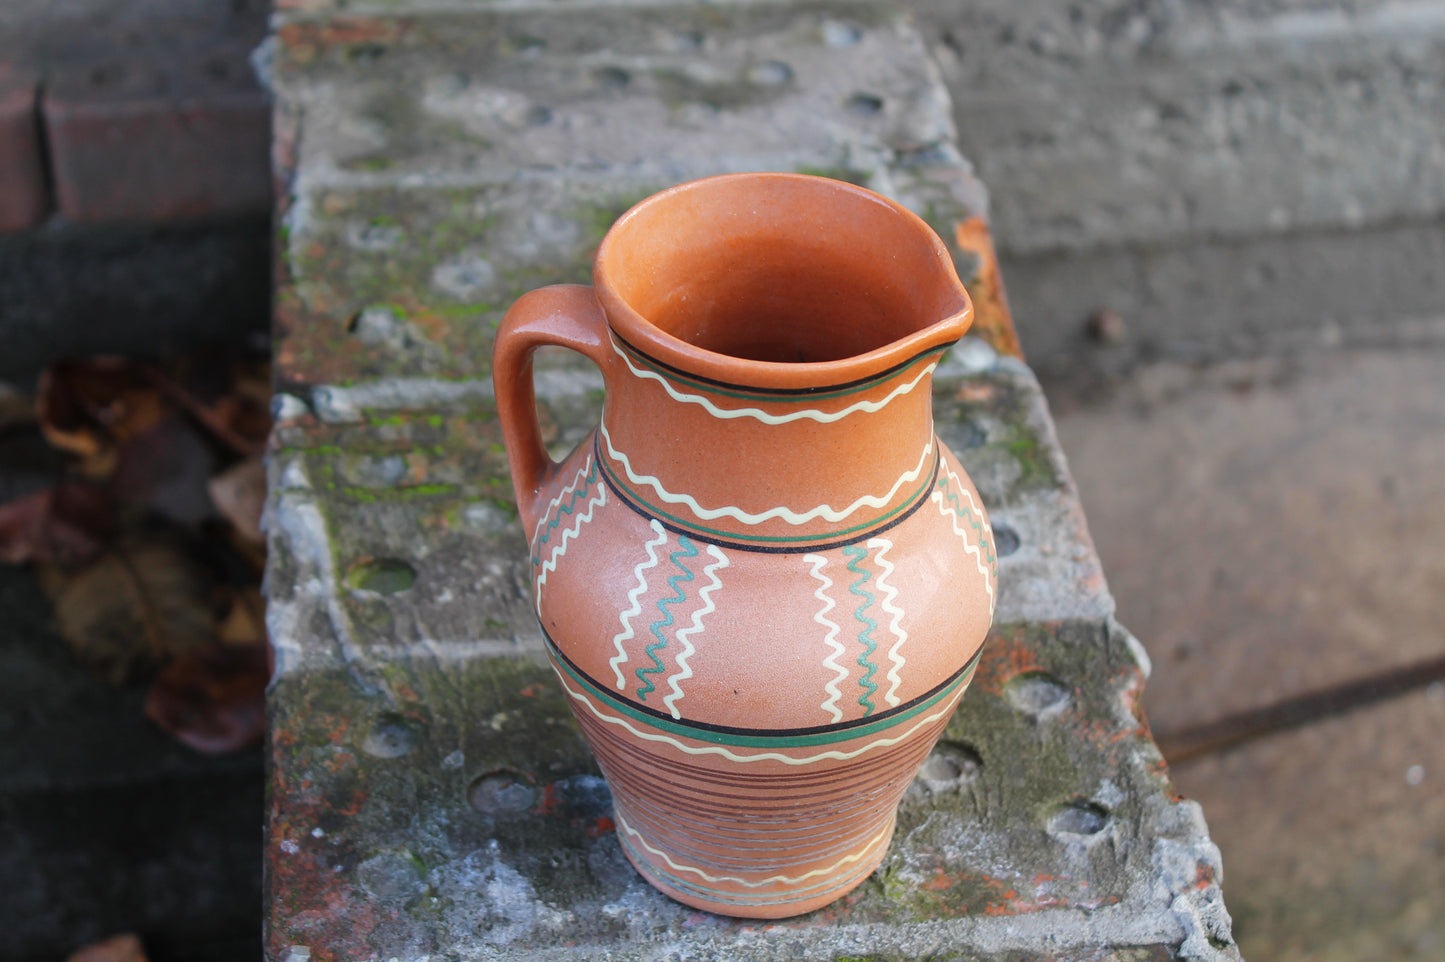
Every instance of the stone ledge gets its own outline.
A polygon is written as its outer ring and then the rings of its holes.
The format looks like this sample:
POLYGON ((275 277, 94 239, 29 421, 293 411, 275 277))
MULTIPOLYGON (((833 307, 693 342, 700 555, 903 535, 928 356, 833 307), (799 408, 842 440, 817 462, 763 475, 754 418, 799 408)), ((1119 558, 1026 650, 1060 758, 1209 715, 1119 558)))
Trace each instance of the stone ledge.
MULTIPOLYGON (((972 474, 1000 530, 1000 614, 972 693, 903 802, 899 833, 883 868, 835 907, 769 926, 692 912, 649 888, 621 857, 605 788, 545 664, 528 594, 526 561, 487 377, 494 325, 515 295, 549 282, 582 280, 602 230, 635 199, 680 179, 734 170, 799 169, 865 182, 912 205, 949 239, 963 222, 981 228, 985 195, 952 145, 947 100, 908 20, 867 3, 817 2, 706 5, 405 5, 334 17, 321 3, 283 9, 272 45, 285 216, 278 311, 278 424, 272 440, 268 620, 279 661, 272 699, 272 786, 268 832, 268 956, 280 960, 360 958, 921 958, 948 952, 987 958, 1237 959, 1219 891, 1219 862, 1196 806, 1175 799, 1136 702, 1148 668, 1142 647, 1119 626, 1037 383, 1023 363, 969 337, 940 366, 935 395, 937 429, 972 474), (838 68, 832 34, 869 55, 852 71, 838 68), (879 104, 849 100, 863 77, 879 104), (531 150, 553 164, 524 166, 531 150)), ((544 431, 558 451, 584 440, 593 423, 601 386, 585 362, 552 356, 538 373, 544 431)), ((954 251, 964 274, 1002 308, 1001 293, 976 245, 954 251)), ((1013 332, 986 327, 1001 347, 1013 332)))

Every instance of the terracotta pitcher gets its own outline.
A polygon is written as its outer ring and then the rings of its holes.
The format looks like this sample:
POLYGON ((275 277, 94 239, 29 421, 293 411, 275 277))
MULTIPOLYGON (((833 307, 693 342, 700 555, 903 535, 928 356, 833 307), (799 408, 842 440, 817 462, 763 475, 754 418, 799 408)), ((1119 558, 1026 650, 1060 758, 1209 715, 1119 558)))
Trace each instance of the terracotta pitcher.
POLYGON ((917 216, 873 192, 829 179, 786 174, 742 174, 685 183, 642 202, 616 222, 597 251, 594 286, 554 286, 526 294, 507 314, 496 341, 493 376, 521 518, 529 536, 536 608, 556 674, 613 791, 618 838, 635 867, 658 889, 688 905, 735 916, 785 917, 822 907, 852 890, 879 864, 891 839, 897 803, 965 693, 992 617, 997 588, 992 532, 973 483, 932 431, 931 376, 942 354, 967 329, 972 307, 943 244, 917 216), (559 464, 542 447, 534 405, 531 353, 541 345, 560 345, 588 356, 602 371, 607 395, 599 428, 559 464))

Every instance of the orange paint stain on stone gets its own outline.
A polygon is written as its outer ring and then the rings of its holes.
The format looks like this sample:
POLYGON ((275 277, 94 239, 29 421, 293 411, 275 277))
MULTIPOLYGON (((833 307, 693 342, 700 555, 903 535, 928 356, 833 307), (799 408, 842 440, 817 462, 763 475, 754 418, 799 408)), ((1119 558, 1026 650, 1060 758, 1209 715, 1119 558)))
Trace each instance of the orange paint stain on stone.
POLYGON ((1005 684, 1011 679, 1021 674, 1044 670, 1035 650, 1026 644, 1020 631, 1010 634, 995 632, 990 634, 983 647, 983 653, 973 681, 975 686, 993 695, 1000 695, 1005 684))

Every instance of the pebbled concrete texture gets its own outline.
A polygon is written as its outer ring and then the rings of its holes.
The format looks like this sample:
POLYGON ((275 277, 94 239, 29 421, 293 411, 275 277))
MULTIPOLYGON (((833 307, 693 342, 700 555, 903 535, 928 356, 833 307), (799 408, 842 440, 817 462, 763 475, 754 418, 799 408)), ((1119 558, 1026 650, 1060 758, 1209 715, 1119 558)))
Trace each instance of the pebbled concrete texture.
MULTIPOLYGON (((1445 482, 1445 355, 1438 349, 1407 352, 1357 349, 1318 350, 1205 367, 1160 364, 1139 371, 1108 400, 1066 405, 1057 422, 1124 620, 1149 640, 1156 670, 1143 700, 1156 731, 1177 730, 1439 655, 1438 598, 1445 579, 1445 482)), ((1445 949, 1445 878, 1439 869, 1445 845, 1445 752, 1438 737, 1445 715, 1445 687, 1437 686, 1174 767, 1179 790, 1202 801, 1229 869, 1231 910, 1245 957, 1288 960, 1437 959, 1445 949)))
POLYGON ((1302 229, 1353 227, 1438 218, 1445 210, 1445 76, 1440 55, 1445 41, 1445 11, 1428 0, 1368 0, 1362 3, 1227 2, 1199 4, 1151 0, 1127 5, 1100 0, 1062 5, 1039 0, 959 4, 916 2, 953 98, 961 146, 996 190, 995 225, 1005 245, 1016 253, 1167 240, 1183 236, 1250 236, 1302 229))
POLYGON ((1346 343, 1403 345, 1417 338, 1409 319, 1445 316, 1441 245, 1445 232, 1445 12, 1431 0, 1299 3, 1288 0, 1224 0, 1210 3, 1010 0, 963 4, 918 0, 913 5, 952 97, 960 145, 993 191, 992 218, 1023 342, 1038 369, 1060 376, 1075 366, 1088 317, 1104 307, 1119 313, 1135 336, 1114 352, 1116 361, 1227 359, 1343 335, 1346 343))
MULTIPOLYGON (((278 160, 284 185, 276 346, 279 395, 270 469, 268 619, 279 662, 273 693, 267 864, 268 957, 278 961, 361 957, 798 959, 875 958, 1239 959, 1220 891, 1222 867, 1197 805, 1177 798, 1137 708, 1149 658, 1118 623, 1037 383, 1027 366, 970 337, 941 365, 935 398, 938 431, 965 460, 1000 528, 1000 617, 973 692, 905 801, 899 839, 883 867, 844 902, 806 918, 764 926, 689 911, 653 891, 620 859, 606 792, 544 663, 528 597, 524 552, 486 376, 494 323, 515 295, 550 281, 586 281, 588 259, 606 226, 632 202, 676 180, 731 170, 792 169, 855 180, 898 197, 950 238, 957 223, 985 212, 985 194, 954 146, 947 99, 920 37, 898 13, 866 3, 515 6, 413 3, 347 7, 283 3, 267 53, 278 103, 278 160)), ((562 451, 586 437, 601 394, 595 372, 575 358, 551 355, 538 365, 539 407, 548 445, 562 451)))

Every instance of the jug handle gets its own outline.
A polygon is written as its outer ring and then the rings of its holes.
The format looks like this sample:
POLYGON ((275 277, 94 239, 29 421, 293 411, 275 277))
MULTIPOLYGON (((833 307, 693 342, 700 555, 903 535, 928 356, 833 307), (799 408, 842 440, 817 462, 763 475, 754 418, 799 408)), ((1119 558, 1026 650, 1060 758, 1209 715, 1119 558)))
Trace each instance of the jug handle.
POLYGON ((606 385, 613 355, 609 346, 606 319, 592 287, 584 285, 553 285, 524 294, 506 313, 497 332, 493 353, 493 379, 498 413, 521 520, 526 531, 534 529, 541 490, 553 479, 560 465, 552 460, 542 443, 535 403, 533 356, 537 348, 546 345, 560 346, 582 353, 601 369, 606 385))

